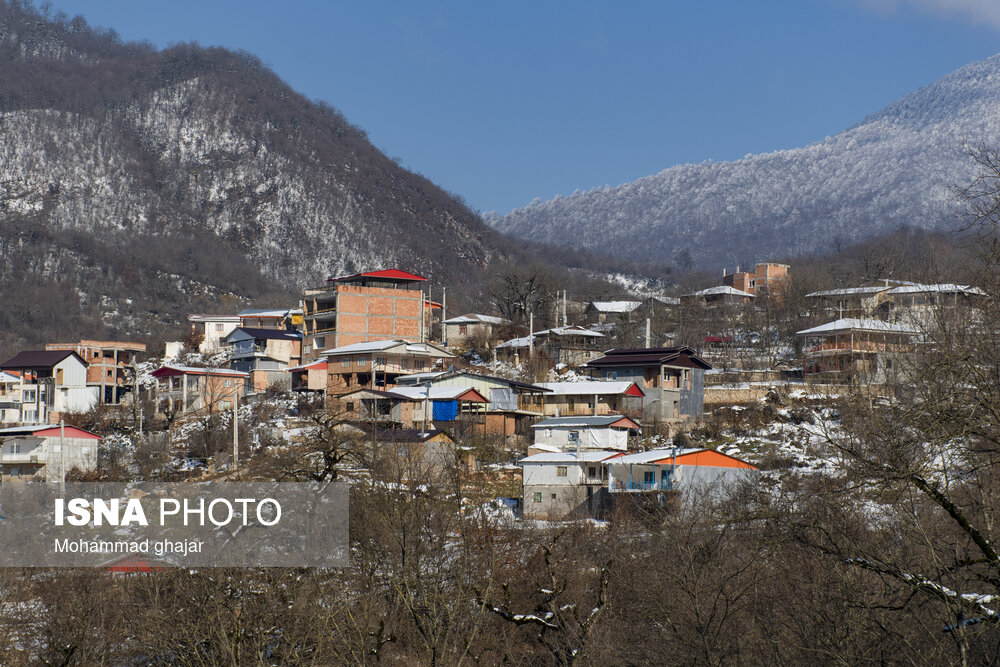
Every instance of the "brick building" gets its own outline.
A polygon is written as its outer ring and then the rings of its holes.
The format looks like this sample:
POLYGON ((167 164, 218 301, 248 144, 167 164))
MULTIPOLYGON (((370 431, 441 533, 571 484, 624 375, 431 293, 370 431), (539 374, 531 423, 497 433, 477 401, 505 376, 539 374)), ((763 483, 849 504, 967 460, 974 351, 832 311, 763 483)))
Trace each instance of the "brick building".
POLYGON ((395 269, 361 273, 338 278, 330 278, 325 286, 306 290, 303 296, 303 320, 304 324, 303 361, 319 359, 320 351, 360 343, 390 339, 424 340, 426 336, 426 324, 423 314, 424 294, 421 286, 426 278, 395 269))
POLYGON ((87 363, 87 374, 86 383, 96 394, 98 402, 109 405, 116 405, 121 403, 124 397, 134 392, 135 374, 132 365, 137 359, 137 354, 146 352, 146 345, 141 343, 114 341, 81 340, 77 343, 53 343, 44 345, 47 351, 74 351, 87 363))
POLYGON ((789 265, 774 263, 758 263, 753 272, 741 272, 739 266, 734 274, 723 273, 723 285, 754 295, 779 292, 783 289, 789 279, 788 271, 789 265))

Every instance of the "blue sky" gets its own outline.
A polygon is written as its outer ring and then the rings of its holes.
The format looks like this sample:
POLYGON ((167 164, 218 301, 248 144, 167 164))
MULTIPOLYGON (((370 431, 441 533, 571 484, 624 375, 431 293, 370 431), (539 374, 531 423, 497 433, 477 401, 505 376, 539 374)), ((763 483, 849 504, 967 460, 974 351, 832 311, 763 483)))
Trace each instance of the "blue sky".
POLYGON ((628 181, 680 163, 731 160, 750 154, 802 146, 839 132, 904 95, 968 63, 1000 52, 1000 0, 824 0, 577 2, 360 1, 163 0, 53 0, 53 9, 84 16, 90 24, 113 28, 126 40, 147 39, 160 47, 185 40, 253 51, 297 90, 332 104, 365 130, 376 146, 480 210, 506 212, 531 201, 628 181))

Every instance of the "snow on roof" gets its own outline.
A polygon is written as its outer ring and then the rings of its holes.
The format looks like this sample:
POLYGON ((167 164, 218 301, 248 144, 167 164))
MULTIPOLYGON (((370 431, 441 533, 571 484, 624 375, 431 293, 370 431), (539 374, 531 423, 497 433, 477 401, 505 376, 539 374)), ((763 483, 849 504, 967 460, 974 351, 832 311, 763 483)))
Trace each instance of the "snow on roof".
POLYGON ((317 360, 310 363, 300 365, 287 368, 286 370, 289 372, 297 371, 301 370, 327 368, 328 361, 324 359, 320 359, 322 360, 317 360))
POLYGON ((0 384, 16 383, 21 381, 20 377, 14 374, 6 372, 0 371, 0 384))
POLYGON ((200 314, 190 314, 187 319, 192 322, 220 322, 239 323, 239 315, 222 315, 200 314))
POLYGON ((575 382, 540 382, 536 385, 551 390, 553 395, 591 395, 624 394, 634 383, 630 381, 577 381, 575 382))
POLYGON ((397 269, 386 269, 357 273, 352 275, 339 277, 332 277, 328 278, 328 282, 346 281, 363 278, 371 278, 393 280, 404 282, 424 281, 428 280, 421 276, 397 269))
POLYGON ((608 415, 604 416, 585 416, 555 417, 542 420, 533 425, 532 428, 587 427, 604 427, 609 426, 623 420, 630 422, 638 428, 632 420, 622 415, 608 415))
POLYGON ((238 313, 236 317, 284 317, 292 312, 289 308, 284 308, 282 309, 246 309, 238 313))
POLYGON ((917 331, 904 325, 894 324, 879 320, 852 318, 844 318, 804 330, 798 331, 796 335, 800 336, 833 333, 843 331, 862 331, 884 333, 917 334, 917 331))
POLYGON ((590 305, 596 310, 603 313, 627 313, 636 309, 642 303, 635 301, 592 301, 590 305))
POLYGON ((629 464, 647 464, 676 456, 681 456, 695 452, 702 451, 702 448, 658 448, 642 452, 621 456, 615 459, 614 463, 629 464))
POLYGON ((320 354, 327 356, 356 353, 380 351, 400 345, 408 345, 409 341, 401 339, 370 341, 351 344, 321 351, 320 354))
POLYGON ((508 321, 502 318, 493 316, 472 313, 463 315, 444 320, 443 324, 469 324, 484 323, 500 325, 508 321))
POLYGON ((545 452, 533 455, 520 459, 520 464, 571 463, 598 462, 617 456, 620 452, 604 450, 595 450, 593 451, 582 451, 578 453, 572 452, 545 452))
POLYGON ((685 295, 686 296, 693 296, 697 297, 702 296, 729 295, 753 298, 756 295, 739 290, 729 286, 716 286, 685 295))
POLYGON ((817 291, 806 295, 807 298, 812 297, 835 296, 868 295, 875 294, 891 289, 887 284, 881 286, 877 286, 833 289, 817 291))
POLYGON ((951 284, 911 284, 896 287, 889 290, 889 294, 928 293, 957 293, 973 295, 984 295, 985 293, 980 288, 967 285, 951 284))
POLYGON ((572 326, 558 327, 535 332, 535 336, 544 336, 548 335, 563 336, 605 337, 602 333, 581 327, 577 325, 572 326))
POLYGON ((496 347, 497 349, 506 348, 526 348, 530 346, 530 337, 521 337, 508 340, 498 344, 496 347))

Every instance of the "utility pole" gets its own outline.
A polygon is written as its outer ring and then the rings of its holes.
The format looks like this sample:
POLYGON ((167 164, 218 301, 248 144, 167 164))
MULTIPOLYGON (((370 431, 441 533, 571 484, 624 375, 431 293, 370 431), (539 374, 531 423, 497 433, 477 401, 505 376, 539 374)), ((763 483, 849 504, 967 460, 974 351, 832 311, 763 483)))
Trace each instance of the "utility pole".
POLYGON ((568 323, 567 316, 567 290, 563 289, 562 308, 562 326, 566 327, 568 323))
POLYGON ((647 349, 651 347, 651 319, 647 317, 646 319, 645 338, 645 346, 647 349))
POLYGON ((448 342, 447 337, 447 328, 444 322, 447 318, 447 294, 446 287, 443 287, 442 300, 441 325, 442 340, 444 345, 447 346, 448 342))
POLYGON ((534 333, 533 328, 533 311, 529 315, 529 334, 528 338, 529 342, 529 356, 533 356, 534 350, 533 337, 534 333))
POLYGON ((234 381, 233 419, 233 472, 235 472, 239 464, 238 420, 239 386, 238 379, 234 381))
POLYGON ((61 494, 65 494, 65 482, 66 478, 65 459, 65 424, 63 419, 60 419, 60 471, 59 476, 60 490, 61 494))

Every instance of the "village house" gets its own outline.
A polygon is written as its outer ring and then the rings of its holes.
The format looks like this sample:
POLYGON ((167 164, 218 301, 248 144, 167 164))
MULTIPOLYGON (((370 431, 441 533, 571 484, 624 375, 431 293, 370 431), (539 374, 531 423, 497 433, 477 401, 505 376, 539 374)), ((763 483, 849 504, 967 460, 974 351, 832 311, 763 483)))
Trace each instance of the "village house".
POLYGON ((473 313, 469 313, 464 315, 447 319, 442 322, 444 328, 443 339, 446 345, 452 345, 461 347, 465 346, 469 338, 476 336, 492 336, 495 329, 500 326, 510 324, 509 320, 498 317, 473 313))
POLYGON ((150 374, 157 380, 153 386, 153 397, 158 414, 162 416, 201 414, 231 410, 246 391, 248 382, 248 374, 240 371, 223 368, 195 367, 166 364, 150 374))
POLYGON ((886 320, 908 325, 921 330, 932 329, 945 320, 951 319, 959 322, 970 323, 979 320, 978 309, 986 293, 979 288, 967 285, 949 284, 925 284, 914 283, 895 286, 888 291, 886 320))
POLYGON ((526 519, 543 520, 562 520, 604 516, 608 507, 607 478, 607 468, 603 463, 606 459, 620 455, 620 452, 606 451, 582 451, 578 452, 541 452, 521 459, 522 474, 523 514, 526 519))
POLYGON ((724 268, 722 285, 756 296, 765 294, 778 295, 787 288, 789 278, 788 271, 790 265, 767 262, 768 263, 757 263, 753 272, 741 272, 738 265, 735 273, 729 275, 724 268))
POLYGON ((547 390, 538 385, 465 371, 450 370, 438 372, 413 374, 397 377, 397 387, 429 385, 435 387, 458 387, 473 388, 490 400, 482 411, 485 422, 485 433, 491 435, 531 437, 531 424, 542 415, 542 402, 540 398, 547 390))
POLYGON ((680 296, 680 304, 685 305, 728 306, 741 305, 749 303, 754 299, 754 294, 737 289, 730 286, 725 285, 712 287, 680 296))
POLYGON ((550 382, 536 383, 548 392, 539 396, 542 403, 540 410, 546 416, 591 416, 624 415, 637 419, 642 419, 644 393, 636 383, 628 380, 616 381, 588 380, 569 382, 550 382))
POLYGON ((417 372, 441 370, 446 360, 453 359, 455 355, 440 347, 428 342, 413 342, 402 339, 395 339, 355 343, 321 352, 328 364, 327 383, 328 399, 361 388, 390 388, 396 385, 396 377, 417 372))
POLYGON ((135 389, 136 375, 135 365, 138 355, 146 351, 146 345, 141 343, 114 341, 81 340, 77 343, 53 343, 44 345, 47 351, 73 350, 88 364, 86 384, 94 390, 99 403, 107 405, 120 405, 126 397, 131 397, 135 389))
POLYGON ((586 321, 594 323, 611 323, 621 321, 627 321, 630 314, 639 307, 641 302, 626 300, 620 301, 591 301, 587 306, 584 312, 586 321))
POLYGON ((300 361, 301 353, 302 333, 285 329, 263 329, 239 327, 226 337, 225 342, 229 348, 229 365, 232 369, 246 373, 249 377, 249 392, 254 393, 262 392, 272 385, 289 388, 291 380, 287 370, 300 361))
POLYGON ((671 506, 677 499, 687 503, 716 498, 756 479, 757 468, 739 459, 708 449, 660 448, 632 454, 608 450, 598 450, 574 452, 543 452, 521 459, 523 474, 523 505, 525 518, 544 520, 562 520, 592 517, 604 518, 617 510, 660 509, 671 506))
POLYGON ((710 364, 700 357, 691 348, 681 347, 614 349, 606 352, 604 356, 587 363, 586 367, 596 379, 634 382, 644 393, 642 423, 668 426, 672 430, 686 426, 702 417, 704 402, 704 372, 712 368, 710 364))
POLYGON ((192 314, 187 318, 191 325, 192 333, 202 336, 202 340, 198 347, 198 351, 205 354, 210 354, 222 351, 224 338, 240 325, 240 318, 235 315, 218 315, 192 314))
POLYGON ((488 399, 475 389, 464 387, 396 387, 390 390, 361 389, 339 396, 340 416, 362 422, 372 422, 388 428, 397 427, 409 429, 436 428, 448 424, 461 424, 466 432, 482 433, 485 426, 484 411, 488 399))
POLYGON ((303 322, 303 314, 301 309, 275 308, 277 309, 246 309, 238 313, 239 327, 250 329, 295 330, 301 330, 303 322))
POLYGON ((604 334, 578 325, 539 330, 532 335, 508 340, 497 345, 495 349, 498 358, 508 360, 517 363, 530 357, 533 352, 543 353, 555 364, 563 364, 574 367, 601 356, 606 338, 604 334))
POLYGON ((638 435, 641 427, 634 421, 622 415, 555 417, 541 420, 533 426, 535 436, 532 450, 545 451, 575 451, 601 449, 625 451, 628 447, 628 439, 630 435, 638 435))
POLYGON ((9 427, 0 429, 0 485, 16 482, 33 481, 56 482, 65 480, 66 474, 75 469, 85 473, 97 469, 97 453, 100 437, 83 429, 66 425, 47 425, 9 427))
POLYGON ((459 451, 453 438, 445 431, 434 429, 407 428, 382 430, 375 433, 374 439, 382 450, 390 449, 399 464, 403 466, 401 478, 406 479, 416 479, 420 481, 428 481, 428 476, 446 469, 455 464, 459 460, 456 455, 459 451))
POLYGON ((709 497, 716 497, 735 488, 741 483, 755 479, 757 468, 741 460, 713 450, 701 448, 660 448, 641 452, 623 455, 606 460, 608 487, 610 494, 654 494, 671 491, 686 495, 689 502, 709 497))
POLYGON ((19 374, 12 372, 0 371, 0 424, 18 424, 21 420, 21 407, 22 401, 21 378, 19 374))
POLYGON ((304 392, 317 393, 321 395, 325 394, 327 384, 328 364, 326 358, 286 369, 290 375, 290 389, 295 392, 304 392))
POLYGON ((813 302, 813 310, 825 313, 838 319, 851 318, 884 318, 889 308, 886 304, 890 299, 889 291, 896 285, 887 280, 878 285, 849 288, 829 289, 814 292, 804 295, 813 302))
POLYGON ((803 339, 803 372, 805 376, 826 376, 839 379, 862 377, 873 383, 884 383, 894 375, 894 362, 897 357, 913 349, 918 332, 911 326, 870 319, 845 318, 797 332, 797 336, 803 339))
POLYGON ((303 297, 303 319, 304 325, 303 360, 310 361, 318 359, 322 350, 340 348, 353 344, 392 339, 425 340, 427 336, 426 307, 424 293, 421 287, 427 278, 395 269, 360 273, 336 278, 330 277, 324 286, 305 290, 303 297))
POLYGON ((87 362, 73 350, 42 350, 37 351, 23 351, 0 365, 0 370, 16 373, 21 379, 21 401, 19 422, 24 424, 57 423, 68 412, 85 412, 97 405, 97 390, 87 384, 87 362))

